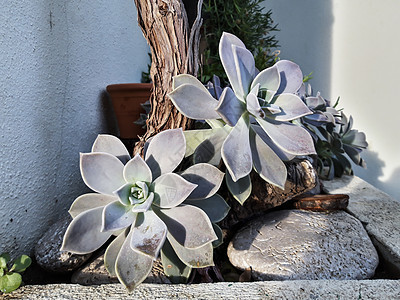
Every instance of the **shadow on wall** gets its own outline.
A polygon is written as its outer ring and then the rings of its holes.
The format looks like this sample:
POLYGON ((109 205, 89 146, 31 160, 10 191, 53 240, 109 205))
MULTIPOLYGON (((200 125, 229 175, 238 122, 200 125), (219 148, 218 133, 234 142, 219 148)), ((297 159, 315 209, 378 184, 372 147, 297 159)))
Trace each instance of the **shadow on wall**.
POLYGON ((103 124, 102 133, 105 133, 113 135, 118 136, 118 127, 117 122, 113 108, 111 100, 106 90, 102 90, 99 96, 99 104, 101 112, 101 124, 103 124))
POLYGON ((330 95, 332 43, 332 27, 334 20, 332 10, 332 0, 305 0, 301 1, 283 0, 269 0, 264 2, 265 9, 272 9, 272 17, 280 30, 276 35, 280 45, 280 58, 293 61, 300 65, 304 75, 308 75, 312 71, 314 77, 310 82, 313 87, 314 91, 321 91, 322 95, 330 95))
POLYGON ((386 165, 384 161, 380 158, 378 153, 370 150, 364 150, 361 155, 367 164, 367 168, 365 169, 362 168, 353 164, 353 169, 355 174, 366 181, 378 188, 386 192, 395 199, 400 201, 400 195, 397 194, 396 189, 399 183, 400 173, 400 168, 398 168, 392 173, 391 177, 386 180, 378 179, 384 175, 383 169, 386 165))

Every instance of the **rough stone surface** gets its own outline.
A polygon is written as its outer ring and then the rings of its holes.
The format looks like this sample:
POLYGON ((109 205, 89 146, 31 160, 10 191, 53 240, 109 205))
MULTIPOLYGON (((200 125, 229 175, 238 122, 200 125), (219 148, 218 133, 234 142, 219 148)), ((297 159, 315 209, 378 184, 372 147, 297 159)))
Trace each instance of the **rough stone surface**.
POLYGON ((323 181, 324 188, 333 194, 342 193, 349 195, 349 202, 348 211, 362 222, 372 240, 384 259, 396 273, 400 276, 400 232, 399 228, 400 222, 400 202, 356 176, 344 176, 341 178, 337 178, 331 181, 323 181))
POLYGON ((288 175, 284 190, 270 184, 263 180, 258 174, 253 171, 251 174, 252 188, 252 194, 242 205, 231 196, 231 200, 230 203, 231 209, 227 217, 220 224, 222 228, 229 229, 238 223, 259 215, 273 208, 281 205, 294 197, 309 191, 315 187, 318 181, 318 176, 310 161, 306 159, 301 160, 295 160, 287 164, 288 175))
POLYGON ((298 300, 313 299, 334 300, 375 299, 379 300, 386 299, 400 299, 400 280, 370 280, 356 281, 348 280, 344 281, 326 280, 320 281, 298 281, 266 282, 226 283, 183 285, 166 285, 142 284, 129 295, 120 284, 115 284, 95 286, 89 286, 58 284, 41 286, 25 286, 5 296, 4 299, 20 299, 24 300, 51 299, 72 299, 76 300, 97 299, 115 300, 120 299, 134 300, 141 299, 208 299, 212 300, 219 299, 279 299, 298 300))
POLYGON ((44 269, 51 272, 61 273, 73 271, 79 267, 90 258, 91 254, 79 255, 64 251, 60 251, 64 235, 67 228, 72 219, 68 214, 67 216, 52 225, 44 235, 40 239, 37 243, 34 252, 37 263, 44 269))
MULTIPOLYGON (((110 277, 104 265, 104 251, 92 259, 85 265, 81 268, 74 272, 70 282, 85 285, 94 285, 116 283, 120 281, 115 277, 110 277)), ((152 271, 144 282, 147 283, 154 283, 159 284, 168 283, 170 284, 171 282, 166 276, 163 271, 162 265, 160 260, 156 260, 154 264, 152 271)))
POLYGON ((241 269, 252 268, 252 275, 255 280, 306 280, 329 279, 365 279, 373 276, 379 261, 378 255, 373 245, 360 221, 343 211, 328 213, 324 213, 295 210, 282 210, 269 213, 251 222, 239 231, 228 246, 228 255, 232 264, 241 269))

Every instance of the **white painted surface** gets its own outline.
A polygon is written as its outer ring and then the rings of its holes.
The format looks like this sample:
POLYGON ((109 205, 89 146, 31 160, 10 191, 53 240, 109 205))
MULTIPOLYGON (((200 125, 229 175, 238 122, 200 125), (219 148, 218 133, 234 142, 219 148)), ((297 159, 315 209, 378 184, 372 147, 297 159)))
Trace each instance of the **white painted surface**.
POLYGON ((300 0, 296 1, 284 0, 267 0, 264 4, 273 11, 273 17, 281 30, 277 35, 281 48, 281 58, 290 59, 298 63, 306 75, 313 70, 314 79, 310 80, 315 91, 320 90, 324 97, 333 100, 340 96, 340 107, 344 108, 345 113, 354 117, 356 129, 365 132, 370 146, 363 154, 368 166, 366 170, 359 167, 354 167, 355 174, 399 200, 400 196, 400 126, 398 121, 400 108, 400 100, 397 90, 400 80, 400 42, 399 25, 400 0, 379 1, 375 0, 300 0))
POLYGON ((5 1, 0 7, 0 192, 0 252, 9 251, 14 254, 29 253, 34 243, 51 223, 65 213, 76 196, 86 191, 79 172, 79 152, 88 152, 98 133, 117 133, 111 105, 104 93, 105 86, 112 83, 139 82, 142 70, 147 70, 148 48, 137 23, 133 0, 67 1, 5 1))

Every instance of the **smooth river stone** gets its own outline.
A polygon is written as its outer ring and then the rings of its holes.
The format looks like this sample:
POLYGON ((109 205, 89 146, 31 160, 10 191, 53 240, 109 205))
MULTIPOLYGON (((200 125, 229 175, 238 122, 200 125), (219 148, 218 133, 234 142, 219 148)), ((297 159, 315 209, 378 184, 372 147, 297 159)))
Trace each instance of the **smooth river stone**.
POLYGON ((250 222, 237 233, 228 246, 228 258, 234 266, 240 269, 252 268, 252 276, 254 280, 307 280, 330 279, 346 280, 353 279, 359 280, 372 277, 379 262, 378 254, 360 221, 347 213, 343 211, 328 213, 315 212, 298 210, 283 210, 268 213, 250 222))

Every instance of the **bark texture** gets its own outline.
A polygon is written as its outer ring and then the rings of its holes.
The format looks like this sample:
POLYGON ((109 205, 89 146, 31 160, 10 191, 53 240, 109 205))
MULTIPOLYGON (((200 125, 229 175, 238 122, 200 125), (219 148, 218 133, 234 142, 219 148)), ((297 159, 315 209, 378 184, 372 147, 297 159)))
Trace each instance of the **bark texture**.
POLYGON ((221 228, 226 229, 229 231, 236 225, 262 214, 271 209, 281 205, 287 201, 314 188, 318 181, 318 176, 310 161, 306 159, 302 160, 295 160, 287 164, 288 176, 284 190, 270 184, 263 180, 258 174, 253 171, 251 174, 252 188, 252 193, 242 206, 233 197, 229 195, 230 199, 229 203, 231 207, 231 209, 228 215, 221 223, 221 228))
POLYGON ((202 24, 201 13, 202 0, 189 1, 192 7, 197 8, 197 17, 189 22, 183 2, 180 0, 135 0, 138 16, 138 22, 151 49, 152 63, 150 74, 154 85, 152 95, 150 100, 152 108, 147 121, 147 131, 145 135, 141 137, 139 142, 135 145, 134 154, 141 151, 146 140, 163 130, 182 127, 184 130, 190 128, 194 121, 187 118, 177 111, 170 100, 167 95, 171 90, 173 76, 184 73, 197 75, 199 65, 198 60, 198 54, 200 35, 200 28, 202 24))

